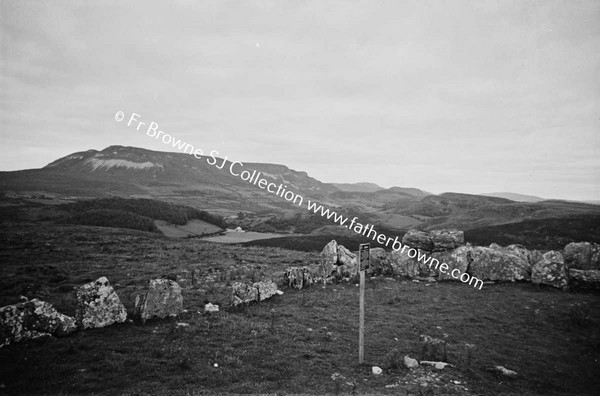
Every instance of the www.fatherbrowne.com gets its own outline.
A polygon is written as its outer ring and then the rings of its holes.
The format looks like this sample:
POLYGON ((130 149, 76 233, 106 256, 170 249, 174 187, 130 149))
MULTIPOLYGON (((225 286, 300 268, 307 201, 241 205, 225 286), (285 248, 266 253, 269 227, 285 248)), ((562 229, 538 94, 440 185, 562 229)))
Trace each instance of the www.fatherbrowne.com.
MULTIPOLYGON (((445 274, 450 273, 451 277, 481 290, 483 281, 465 272, 461 273, 460 269, 453 269, 449 272, 450 266, 446 263, 441 263, 436 259, 400 242, 397 236, 393 238, 377 232, 371 224, 364 225, 357 221, 357 217, 352 218, 348 224, 348 218, 307 199, 307 209, 337 223, 386 247, 391 247, 394 251, 406 254, 412 259, 416 258, 430 268, 445 274)), ((203 150, 174 137, 169 134, 159 130, 159 125, 153 121, 148 124, 140 120, 141 115, 132 113, 127 124, 128 127, 137 122, 136 131, 140 131, 143 126, 148 125, 145 132, 147 136, 152 137, 183 152, 191 155, 200 160, 205 157, 208 164, 222 170, 227 164, 228 155, 223 159, 219 158, 219 153, 215 150, 210 151, 209 156, 205 156, 203 150)), ((254 170, 243 170, 244 164, 238 161, 229 161, 229 172, 234 176, 239 177, 243 180, 299 206, 303 205, 305 197, 293 191, 283 184, 278 185, 261 177, 261 173, 254 170)), ((125 114, 119 110, 115 115, 115 120, 119 122, 125 119, 125 114)))

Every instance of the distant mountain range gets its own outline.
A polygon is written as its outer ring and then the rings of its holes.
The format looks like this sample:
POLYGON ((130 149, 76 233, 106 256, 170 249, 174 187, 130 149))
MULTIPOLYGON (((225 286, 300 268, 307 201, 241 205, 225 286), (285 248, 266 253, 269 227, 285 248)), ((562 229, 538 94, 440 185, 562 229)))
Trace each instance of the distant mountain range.
MULTIPOLYGON (((304 222, 303 229, 314 229, 333 223, 329 220, 322 222, 304 208, 292 205, 285 200, 231 174, 228 169, 232 162, 226 161, 221 169, 207 163, 206 158, 198 159, 189 154, 152 151, 135 147, 111 146, 101 151, 91 150, 74 153, 56 160, 43 168, 0 173, 0 190, 7 196, 52 196, 74 198, 103 198, 108 197, 147 198, 186 205, 213 213, 230 216, 243 212, 243 227, 260 229, 263 223, 276 230, 295 231, 295 223, 304 222)), ((243 169, 259 171, 264 178, 273 183, 285 185, 287 189, 328 206, 341 213, 360 214, 360 220, 388 229, 397 230, 454 227, 467 230, 531 220, 600 214, 600 206, 582 203, 552 200, 512 193, 497 193, 482 195, 447 193, 436 195, 414 188, 393 187, 385 189, 373 183, 324 183, 310 176, 305 172, 293 170, 283 165, 259 163, 244 163, 243 169)))

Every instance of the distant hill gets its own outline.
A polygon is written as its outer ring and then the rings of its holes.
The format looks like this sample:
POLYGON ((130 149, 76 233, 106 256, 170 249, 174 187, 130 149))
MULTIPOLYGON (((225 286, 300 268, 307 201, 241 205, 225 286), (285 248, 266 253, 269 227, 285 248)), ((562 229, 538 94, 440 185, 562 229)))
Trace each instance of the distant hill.
MULTIPOLYGON (((121 198, 136 199, 141 198, 187 206, 208 216, 226 217, 228 226, 241 226, 248 231, 279 232, 302 234, 337 232, 332 219, 308 211, 306 205, 299 207, 230 173, 231 162, 217 159, 219 167, 208 164, 207 157, 197 158, 188 154, 153 151, 134 147, 111 146, 101 150, 88 150, 71 154, 52 162, 43 168, 0 173, 0 200, 22 199, 35 200, 45 196, 42 201, 60 203, 93 199, 121 198)), ((383 188, 373 183, 324 183, 299 170, 293 170, 284 165, 244 162, 243 170, 260 172, 263 178, 303 196, 305 200, 311 199, 346 217, 357 217, 361 222, 398 233, 413 228, 428 230, 439 228, 456 228, 467 231, 480 229, 483 236, 506 229, 489 227, 524 224, 531 232, 527 238, 563 238, 565 234, 557 225, 566 224, 575 235, 585 235, 584 218, 600 215, 600 205, 552 200, 512 193, 495 193, 502 196, 463 194, 450 192, 437 195, 415 188, 399 187, 383 188), (543 228, 544 221, 555 226, 543 228)), ((104 224, 118 217, 117 209, 130 212, 125 222, 141 229, 149 224, 146 218, 174 223, 172 219, 157 217, 170 211, 150 203, 112 202, 108 207, 103 200, 86 209, 94 214, 93 221, 104 224)), ((212 218, 186 214, 188 222, 180 221, 176 233, 193 232, 197 229, 182 230, 192 221, 216 224, 212 218)), ((11 218, 19 218, 19 214, 7 209, 5 215, 11 218)), ((168 216, 179 216, 183 209, 179 207, 168 216)), ((88 221, 84 215, 78 221, 88 221)))
POLYGON ((330 183, 335 187, 341 191, 348 192, 374 192, 385 189, 378 185, 373 183, 363 182, 357 183, 330 183))
POLYGON ((512 200, 518 202, 539 202, 547 199, 536 196, 520 194, 516 193, 506 192, 498 192, 496 193, 492 193, 478 194, 480 195, 494 197, 504 198, 512 200))

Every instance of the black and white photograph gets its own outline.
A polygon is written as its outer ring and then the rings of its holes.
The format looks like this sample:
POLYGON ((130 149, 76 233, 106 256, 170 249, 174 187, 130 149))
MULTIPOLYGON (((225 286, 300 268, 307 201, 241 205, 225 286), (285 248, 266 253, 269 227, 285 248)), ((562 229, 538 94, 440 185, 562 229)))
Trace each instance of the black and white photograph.
POLYGON ((600 0, 0 0, 0 395, 600 395, 600 0))

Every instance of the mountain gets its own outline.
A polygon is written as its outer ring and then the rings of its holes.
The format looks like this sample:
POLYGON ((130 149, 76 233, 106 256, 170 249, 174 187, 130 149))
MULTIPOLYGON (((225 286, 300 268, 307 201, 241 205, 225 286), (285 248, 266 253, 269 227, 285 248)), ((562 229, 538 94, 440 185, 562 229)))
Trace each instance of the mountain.
POLYGON ((480 195, 494 197, 504 198, 512 200, 518 202, 539 202, 547 199, 536 196, 520 194, 516 193, 506 192, 498 192, 494 193, 478 194, 480 195))
MULTIPOLYGON (((56 160, 43 168, 11 172, 0 172, 0 190, 7 191, 32 192, 87 198, 115 196, 158 199, 170 202, 184 204, 201 209, 218 209, 232 212, 242 210, 258 211, 265 210, 280 212, 297 209, 281 197, 266 192, 230 172, 231 162, 206 156, 199 159, 189 154, 161 152, 132 147, 111 146, 101 151, 89 150, 75 153, 56 160)), ((304 172, 295 171, 283 165, 258 163, 243 163, 234 165, 234 172, 239 173, 243 170, 258 171, 268 181, 304 196, 320 198, 338 190, 309 176, 304 172)))

